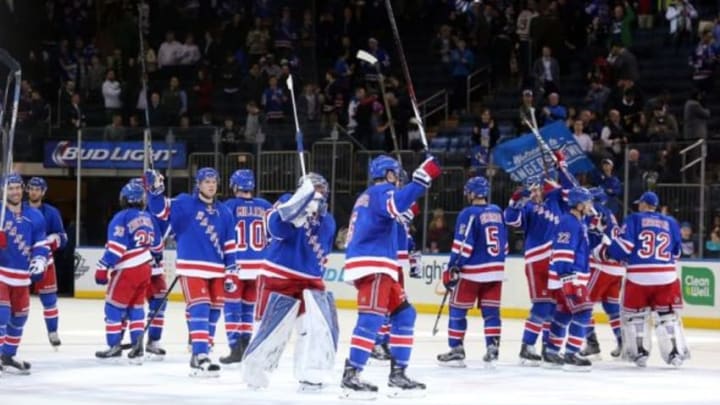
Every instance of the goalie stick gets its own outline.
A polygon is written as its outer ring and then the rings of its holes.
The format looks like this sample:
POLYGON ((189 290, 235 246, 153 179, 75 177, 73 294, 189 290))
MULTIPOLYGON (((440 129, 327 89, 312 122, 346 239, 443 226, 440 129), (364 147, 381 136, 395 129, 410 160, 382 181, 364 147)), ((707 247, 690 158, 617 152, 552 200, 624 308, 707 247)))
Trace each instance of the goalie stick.
POLYGON ((0 48, 0 62, 9 68, 9 72, 6 83, 2 106, 0 106, 0 130, 2 133, 2 143, 5 153, 4 157, 5 161, 2 169, 3 183, 3 187, 2 202, 0 210, 0 217, 4 221, 7 208, 7 176, 12 171, 13 163, 13 152, 15 131, 17 119, 19 104, 22 75, 21 66, 6 50, 0 48), (9 128, 5 130, 4 119, 11 83, 14 84, 11 115, 9 128))

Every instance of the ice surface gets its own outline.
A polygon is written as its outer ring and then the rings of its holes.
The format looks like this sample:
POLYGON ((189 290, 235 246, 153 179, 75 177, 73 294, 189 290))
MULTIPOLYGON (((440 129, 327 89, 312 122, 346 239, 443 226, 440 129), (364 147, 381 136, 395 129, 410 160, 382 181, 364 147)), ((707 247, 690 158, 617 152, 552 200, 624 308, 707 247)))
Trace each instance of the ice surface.
MULTIPOLYGON (((354 311, 340 311, 341 341, 333 383, 325 392, 317 394, 297 393, 297 384, 292 375, 292 345, 287 348, 267 390, 250 392, 242 382, 239 368, 224 368, 219 379, 195 379, 188 377, 187 335, 184 319, 184 306, 180 303, 170 303, 167 311, 164 344, 169 353, 164 362, 147 362, 141 366, 131 366, 124 360, 119 364, 103 364, 94 359, 94 351, 104 347, 103 302, 98 300, 60 299, 60 334, 64 345, 55 353, 47 342, 40 303, 34 298, 19 357, 32 363, 32 376, 3 375, 0 379, 0 403, 5 404, 150 404, 313 404, 358 403, 339 399, 339 382, 355 317, 354 311)), ((466 339, 468 369, 451 369, 438 367, 434 360, 438 353, 447 350, 444 329, 435 337, 430 336, 434 315, 419 315, 416 330, 415 349, 408 374, 428 385, 427 396, 421 399, 390 399, 385 396, 388 367, 368 366, 363 377, 381 386, 377 404, 554 404, 604 404, 685 404, 689 405, 720 404, 720 331, 687 330, 692 359, 680 370, 672 369, 660 361, 655 344, 648 369, 639 369, 628 363, 610 360, 609 352, 614 346, 608 325, 598 325, 598 332, 606 360, 596 362, 591 373, 574 373, 519 367, 516 362, 523 322, 516 320, 505 320, 499 365, 495 370, 484 369, 481 360, 484 350, 481 318, 470 318, 470 332, 466 339)), ((227 354, 223 329, 219 326, 213 358, 227 354)))

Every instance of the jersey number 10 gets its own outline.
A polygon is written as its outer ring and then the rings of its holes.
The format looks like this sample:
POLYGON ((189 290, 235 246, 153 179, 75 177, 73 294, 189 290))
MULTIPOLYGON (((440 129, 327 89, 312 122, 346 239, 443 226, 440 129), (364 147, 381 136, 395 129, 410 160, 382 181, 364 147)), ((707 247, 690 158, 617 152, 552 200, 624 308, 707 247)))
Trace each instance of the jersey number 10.
POLYGON ((248 245, 254 251, 261 251, 265 248, 266 242, 266 236, 263 221, 259 219, 252 220, 248 225, 247 221, 243 219, 238 221, 236 227, 237 247, 238 251, 243 252, 248 250, 248 245))

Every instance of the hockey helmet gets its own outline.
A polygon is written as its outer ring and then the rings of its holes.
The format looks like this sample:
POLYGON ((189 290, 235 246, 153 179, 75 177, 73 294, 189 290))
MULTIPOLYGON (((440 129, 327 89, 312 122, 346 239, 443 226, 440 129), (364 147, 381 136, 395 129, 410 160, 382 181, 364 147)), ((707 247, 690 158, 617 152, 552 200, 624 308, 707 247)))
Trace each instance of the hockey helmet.
POLYGON ((385 155, 380 155, 372 160, 369 165, 369 176, 371 180, 380 179, 384 179, 388 171, 392 171, 396 177, 399 177, 401 168, 399 162, 393 158, 389 156, 385 155))
POLYGON ((592 202, 593 198, 592 194, 590 192, 587 188, 583 187, 575 187, 569 190, 568 197, 568 205, 573 208, 579 204, 592 202))
POLYGON ((464 187, 464 191, 465 195, 473 194, 475 198, 486 198, 489 193, 489 188, 490 186, 488 181, 485 177, 481 176, 476 176, 469 179, 466 183, 464 187))
POLYGON ((315 172, 308 172, 305 176, 301 176, 298 180, 297 186, 300 187, 306 178, 310 180, 316 189, 316 191, 319 186, 321 189, 321 193, 326 199, 329 194, 329 184, 325 178, 321 175, 315 172))
POLYGON ((6 184, 10 185, 11 184, 19 184, 24 187, 24 182, 21 176, 17 173, 10 173, 9 175, 5 176, 5 177, 1 186, 3 186, 6 184))
POLYGON ((48 187, 46 182, 44 178, 40 177, 32 177, 28 182, 28 186, 31 187, 35 187, 40 188, 42 192, 46 191, 48 187))
POLYGON ((235 191, 246 191, 250 192, 254 191, 255 187, 255 178, 254 174, 252 170, 246 169, 239 169, 232 174, 230 178, 230 188, 235 191))
POLYGON ((602 187, 593 187, 589 189, 590 192, 593 197, 593 201, 600 204, 604 205, 608 200, 608 197, 602 187))
POLYGON ((541 175, 534 175, 527 177, 523 182, 524 187, 529 190, 535 188, 541 187, 543 183, 543 176, 541 175))
POLYGON ((203 181, 207 179, 213 178, 219 181, 219 176, 218 171, 211 167, 204 167, 197 170, 195 178, 196 184, 200 184, 203 181))
POLYGON ((124 200, 128 203, 132 204, 143 203, 145 195, 145 191, 142 183, 139 183, 134 179, 128 182, 120 191, 120 199, 124 200))

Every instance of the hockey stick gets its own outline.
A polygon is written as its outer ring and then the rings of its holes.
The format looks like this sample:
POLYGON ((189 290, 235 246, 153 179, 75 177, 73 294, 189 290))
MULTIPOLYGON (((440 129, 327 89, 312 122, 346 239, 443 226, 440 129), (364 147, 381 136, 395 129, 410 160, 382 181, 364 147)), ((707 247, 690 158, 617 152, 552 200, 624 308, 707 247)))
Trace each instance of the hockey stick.
POLYGON ((374 66, 377 72, 379 84, 380 84, 381 94, 387 115, 388 119, 393 146, 395 152, 397 156, 397 160, 402 168, 402 160, 391 111, 386 95, 384 79, 380 66, 376 57, 368 52, 363 50, 358 50, 356 57, 361 60, 366 62, 369 64, 374 66))
POLYGON ((385 0, 385 3, 394 38, 395 44, 397 48, 402 69, 414 115, 418 123, 421 141, 425 152, 429 151, 426 134, 422 118, 419 111, 418 104, 408 65, 405 56, 391 3, 391 0, 385 0))
MULTIPOLYGON (((435 321, 432 332, 432 335, 435 336, 439 330, 438 325, 446 302, 451 290, 446 288, 446 290, 443 296, 435 321)), ((470 230, 474 221, 474 217, 471 216, 466 227, 462 244, 460 246, 460 257, 462 257, 462 252, 466 242, 469 236, 470 230)))
POLYGON ((144 157, 143 160, 143 170, 145 171, 154 169, 154 163, 152 147, 152 140, 149 107, 148 102, 150 98, 148 94, 147 77, 147 73, 145 59, 145 53, 144 38, 142 26, 142 19, 143 9, 145 5, 145 1, 140 1, 138 4, 138 24, 139 46, 139 58, 141 70, 141 75, 142 91, 145 96, 145 128, 143 132, 144 157))
POLYGON ((3 185, 2 202, 0 210, 0 220, 4 222, 7 206, 7 178, 12 170, 13 164, 13 153, 15 130, 17 121, 21 84, 22 73, 20 64, 4 49, 0 49, 0 61, 11 70, 7 77, 3 103, 0 107, 0 131, 2 131, 2 142, 5 149, 5 159, 3 171, 3 185), (4 130, 4 114, 7 104, 9 93, 10 85, 14 80, 13 102, 9 130, 4 130))
POLYGON ((580 185, 574 175, 569 171, 568 167, 564 165, 560 165, 557 158, 552 150, 542 137, 539 131, 535 115, 535 111, 534 107, 530 107, 530 119, 524 116, 523 120, 526 126, 528 126, 535 137, 542 151, 548 154, 555 165, 573 184, 576 187, 580 185))
POLYGON ((133 345, 134 349, 141 350, 143 347, 143 343, 145 335, 157 315, 166 303, 172 290, 177 283, 179 279, 179 275, 176 275, 162 298, 160 304, 156 310, 151 312, 148 317, 147 321, 142 332, 134 346, 133 345))
POLYGON ((304 160, 304 156, 303 135, 300 129, 297 111, 293 82, 291 73, 286 80, 286 84, 290 92, 295 126, 296 130, 296 141, 297 149, 299 157, 302 176, 305 177, 306 175, 306 169, 304 160))

